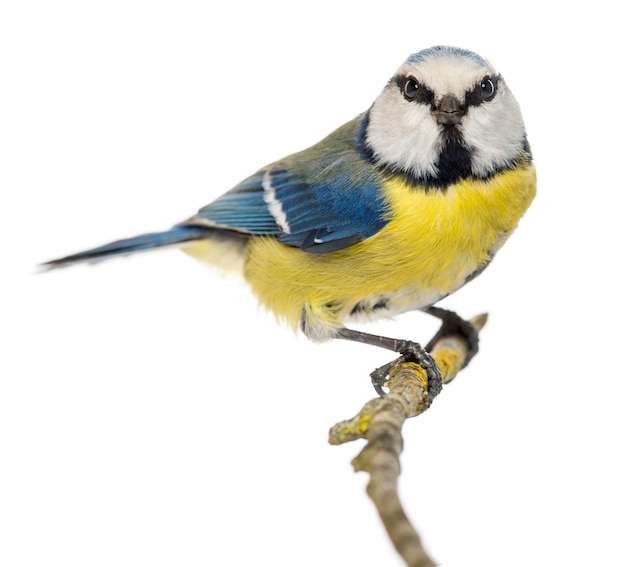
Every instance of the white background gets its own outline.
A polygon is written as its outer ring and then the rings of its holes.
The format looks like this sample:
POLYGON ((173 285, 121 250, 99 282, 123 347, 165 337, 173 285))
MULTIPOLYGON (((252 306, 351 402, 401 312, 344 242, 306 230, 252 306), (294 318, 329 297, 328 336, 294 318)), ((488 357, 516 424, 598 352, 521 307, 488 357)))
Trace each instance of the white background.
MULTIPOLYGON (((0 424, 0 565, 15 566, 402 565, 364 492, 367 475, 353 473, 349 462, 363 443, 331 448, 326 440, 329 426, 353 415, 372 394, 367 372, 391 358, 387 352, 348 343, 313 345, 276 324, 237 279, 223 278, 173 249, 104 264, 35 275, 37 262, 137 233, 163 229, 187 217, 262 165, 312 144, 368 107, 408 54, 436 44, 458 45, 484 54, 501 71, 522 106, 539 174, 539 194, 517 231, 482 277, 442 303, 466 316, 489 311, 480 355, 440 396, 427 414, 406 424, 400 493, 432 556, 448 566, 624 565, 625 496, 624 245, 624 43, 617 3, 604 1, 551 8, 548 2, 187 2, 110 1, 4 2, 0 10, 0 228, 2 232, 0 424)), ((366 329, 425 342, 437 325, 422 314, 406 314, 394 322, 366 329)))

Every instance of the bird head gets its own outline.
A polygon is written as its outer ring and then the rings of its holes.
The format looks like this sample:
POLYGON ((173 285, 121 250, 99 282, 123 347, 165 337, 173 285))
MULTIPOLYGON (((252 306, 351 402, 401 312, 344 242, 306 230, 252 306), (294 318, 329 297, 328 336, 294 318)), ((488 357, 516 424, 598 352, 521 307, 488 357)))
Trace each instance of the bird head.
POLYGON ((502 78, 489 62, 475 53, 459 48, 438 46, 424 50, 410 56, 397 71, 372 106, 366 116, 365 143, 368 151, 379 165, 407 174, 426 184, 445 185, 464 176, 487 177, 499 170, 514 165, 521 154, 528 151, 525 129, 518 104, 502 78))

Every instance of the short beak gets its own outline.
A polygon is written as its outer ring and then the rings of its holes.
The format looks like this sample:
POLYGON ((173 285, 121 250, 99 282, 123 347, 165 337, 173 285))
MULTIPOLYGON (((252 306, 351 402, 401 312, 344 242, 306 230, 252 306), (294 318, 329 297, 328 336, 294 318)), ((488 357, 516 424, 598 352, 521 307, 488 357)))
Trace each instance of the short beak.
POLYGON ((443 96, 441 100, 432 112, 438 124, 446 125, 453 124, 460 124, 463 116, 466 114, 465 110, 461 104, 455 96, 451 94, 448 94, 443 96))

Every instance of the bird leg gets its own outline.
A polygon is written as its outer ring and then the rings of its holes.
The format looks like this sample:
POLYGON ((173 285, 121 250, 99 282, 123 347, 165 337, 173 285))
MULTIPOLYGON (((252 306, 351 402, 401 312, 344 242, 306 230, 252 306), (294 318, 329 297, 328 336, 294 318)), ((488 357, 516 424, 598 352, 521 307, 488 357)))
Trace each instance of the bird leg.
POLYGON ((399 362, 406 362, 413 361, 418 363, 426 372, 428 379, 428 393, 431 401, 438 395, 442 387, 442 379, 440 371, 436 363, 429 353, 417 343, 411 341, 394 339, 377 335, 370 334, 346 328, 338 329, 337 337, 383 348, 399 353, 401 357, 376 369, 370 374, 374 388, 381 397, 385 395, 383 387, 389 372, 392 367, 399 362))
POLYGON ((429 353, 440 339, 452 335, 460 335, 466 340, 468 347, 468 352, 463 365, 464 368, 477 353, 479 349, 479 338, 477 328, 454 312, 439 307, 431 306, 423 311, 438 318, 442 321, 441 327, 424 348, 419 344, 411 341, 395 339, 345 328, 338 330, 337 337, 387 349, 398 353, 402 356, 374 370, 370 375, 374 389, 381 397, 385 395, 383 388, 390 370, 397 364, 403 362, 415 361, 426 371, 429 383, 428 390, 431 401, 438 395, 442 387, 442 377, 436 363, 429 353))
POLYGON ((464 362, 463 367, 467 366, 470 361, 477 353, 479 349, 479 337, 477 329, 468 321, 462 318, 455 312, 438 307, 432 306, 423 311, 438 318, 442 321, 441 327, 425 347, 426 351, 430 351, 441 338, 452 335, 460 335, 466 340, 468 347, 467 355, 464 362))

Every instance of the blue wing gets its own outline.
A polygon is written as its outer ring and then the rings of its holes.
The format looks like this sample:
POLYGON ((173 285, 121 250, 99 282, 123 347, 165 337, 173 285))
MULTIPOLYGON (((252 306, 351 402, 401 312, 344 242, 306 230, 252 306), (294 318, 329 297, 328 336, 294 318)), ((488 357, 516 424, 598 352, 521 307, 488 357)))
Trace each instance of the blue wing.
POLYGON ((199 221, 215 226, 251 234, 276 236, 280 241, 308 252, 321 254, 336 251, 350 246, 378 232, 388 221, 378 173, 356 155, 342 157, 335 155, 316 162, 313 167, 287 169, 281 162, 260 171, 202 209, 189 222, 199 221))

